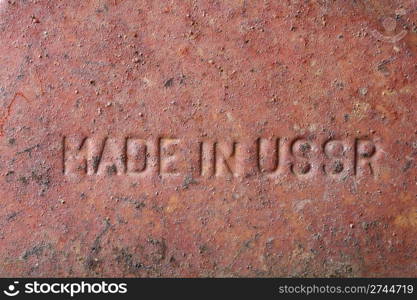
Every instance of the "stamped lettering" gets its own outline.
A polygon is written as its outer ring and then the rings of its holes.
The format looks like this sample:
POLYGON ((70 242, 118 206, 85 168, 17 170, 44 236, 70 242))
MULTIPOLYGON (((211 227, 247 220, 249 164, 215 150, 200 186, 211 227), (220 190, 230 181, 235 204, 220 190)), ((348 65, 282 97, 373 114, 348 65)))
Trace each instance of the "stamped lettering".
POLYGON ((275 136, 271 137, 259 137, 252 140, 246 139, 239 140, 221 139, 191 141, 195 146, 190 147, 190 142, 186 143, 180 138, 165 136, 152 139, 146 139, 139 137, 128 137, 98 136, 84 137, 75 135, 63 137, 62 149, 63 173, 68 176, 137 176, 141 177, 164 176, 175 176, 189 174, 189 170, 196 170, 192 176, 205 178, 240 177, 258 173, 263 176, 274 178, 286 176, 302 179, 314 178, 318 176, 340 179, 352 176, 358 177, 363 176, 374 177, 378 176, 378 165, 383 152, 379 144, 367 138, 313 140, 306 137, 298 137, 292 138, 275 136))

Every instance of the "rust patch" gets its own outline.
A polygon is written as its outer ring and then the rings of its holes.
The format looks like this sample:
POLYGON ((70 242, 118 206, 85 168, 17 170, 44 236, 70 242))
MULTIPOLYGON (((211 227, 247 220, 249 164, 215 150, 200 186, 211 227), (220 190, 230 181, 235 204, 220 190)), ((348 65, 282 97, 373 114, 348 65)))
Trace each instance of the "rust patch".
POLYGON ((416 1, 135 1, 131 0, 57 1, 0 1, 0 225, 0 275, 5 276, 128 276, 145 277, 313 276, 340 277, 374 276, 417 277, 417 168, 417 86, 416 1))

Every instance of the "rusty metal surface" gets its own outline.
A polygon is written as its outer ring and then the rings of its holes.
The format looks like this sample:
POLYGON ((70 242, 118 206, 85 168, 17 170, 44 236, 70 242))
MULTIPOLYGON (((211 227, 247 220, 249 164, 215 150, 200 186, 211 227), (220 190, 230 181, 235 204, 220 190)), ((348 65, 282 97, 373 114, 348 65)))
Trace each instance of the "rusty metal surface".
POLYGON ((7 276, 417 276, 417 127, 416 98, 417 60, 416 1, 243 1, 147 1, 110 0, 80 1, 12 1, 0 0, 0 276, 7 276))

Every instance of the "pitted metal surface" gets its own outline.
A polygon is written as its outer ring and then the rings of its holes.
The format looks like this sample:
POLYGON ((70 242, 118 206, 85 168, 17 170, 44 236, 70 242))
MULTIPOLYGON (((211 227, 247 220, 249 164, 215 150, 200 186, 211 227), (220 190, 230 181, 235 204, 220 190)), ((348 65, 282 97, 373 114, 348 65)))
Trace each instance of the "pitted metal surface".
POLYGON ((345 277, 372 276, 417 277, 417 103, 417 1, 244 1, 155 1, 105 0, 83 1, 0 1, 0 276, 60 276, 207 277, 250 276, 345 277))

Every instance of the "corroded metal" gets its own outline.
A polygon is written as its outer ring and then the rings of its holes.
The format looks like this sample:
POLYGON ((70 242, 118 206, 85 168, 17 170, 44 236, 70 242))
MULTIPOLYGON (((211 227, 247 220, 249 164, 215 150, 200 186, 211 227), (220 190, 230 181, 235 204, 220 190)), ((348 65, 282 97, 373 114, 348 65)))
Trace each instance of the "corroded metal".
POLYGON ((312 276, 417 276, 417 133, 416 92, 417 64, 416 1, 243 1, 146 1, 112 0, 80 1, 12 1, 0 0, 0 275, 5 276, 312 276))

